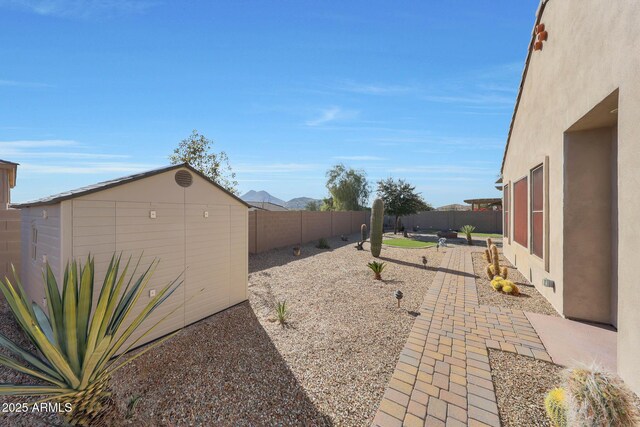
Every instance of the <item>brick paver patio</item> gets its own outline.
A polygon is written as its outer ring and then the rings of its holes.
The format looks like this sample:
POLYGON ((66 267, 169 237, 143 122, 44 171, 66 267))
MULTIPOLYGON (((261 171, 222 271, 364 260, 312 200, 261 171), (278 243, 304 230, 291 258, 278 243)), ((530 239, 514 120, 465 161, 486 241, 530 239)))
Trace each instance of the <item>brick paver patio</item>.
POLYGON ((416 319, 373 422, 374 426, 386 427, 393 426, 500 426, 500 422, 488 356, 488 347, 548 361, 552 361, 537 334, 522 311, 490 306, 479 305, 471 256, 472 247, 451 247, 447 252, 420 309, 421 315, 416 319))

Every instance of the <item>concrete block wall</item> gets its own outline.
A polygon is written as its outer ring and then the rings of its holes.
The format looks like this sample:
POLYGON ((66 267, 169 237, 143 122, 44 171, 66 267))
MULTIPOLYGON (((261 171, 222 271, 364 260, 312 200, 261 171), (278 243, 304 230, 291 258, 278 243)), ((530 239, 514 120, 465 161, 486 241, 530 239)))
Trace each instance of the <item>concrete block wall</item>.
MULTIPOLYGON (((502 211, 427 211, 413 215, 402 217, 401 222, 409 230, 418 225, 421 229, 458 229, 465 225, 469 224, 476 227, 476 232, 485 233, 502 233, 502 211)), ((385 224, 393 226, 393 219, 385 216, 385 224)))
POLYGON ((6 275, 11 279, 13 279, 11 271, 11 263, 13 263, 18 273, 20 272, 21 245, 20 216, 20 210, 9 209, 7 210, 0 210, 0 278, 4 279, 6 275))
POLYGON ((370 213, 365 211, 329 212, 295 211, 288 212, 262 211, 257 210, 249 213, 249 253, 260 253, 271 249, 307 243, 318 239, 350 234, 359 232, 362 223, 369 225, 370 213))

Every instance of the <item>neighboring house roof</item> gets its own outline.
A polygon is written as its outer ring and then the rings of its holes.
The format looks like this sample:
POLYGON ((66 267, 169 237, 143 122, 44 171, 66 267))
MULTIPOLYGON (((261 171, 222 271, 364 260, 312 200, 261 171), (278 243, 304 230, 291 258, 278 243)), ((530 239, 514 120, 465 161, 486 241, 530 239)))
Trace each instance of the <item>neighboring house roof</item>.
POLYGON ((525 82, 529 66, 534 44, 536 38, 535 29, 540 22, 546 5, 549 0, 541 0, 536 14, 536 18, 532 33, 531 40, 528 47, 528 51, 522 76, 511 121, 508 136, 503 155, 503 158, 501 166, 501 174, 503 171, 507 153, 515 121, 525 82))
POLYGON ((478 199, 472 199, 464 200, 465 203, 472 204, 501 204, 503 199, 499 198, 480 198, 478 199))
POLYGON ((269 202, 248 201, 245 203, 248 203, 251 207, 262 210, 271 211, 286 211, 290 210, 283 206, 269 202))
POLYGON ((111 180, 98 183, 88 186, 53 195, 36 200, 10 205, 14 208, 24 208, 28 207, 54 204, 85 195, 101 191, 135 181, 176 169, 185 168, 204 179, 217 188, 247 207, 251 206, 234 194, 219 185, 202 173, 186 163, 171 165, 156 169, 111 180))
POLYGON ((10 188, 14 188, 16 184, 17 174, 17 166, 20 164, 0 159, 0 169, 7 169, 11 170, 11 172, 9 176, 9 186, 10 188))
POLYGON ((467 205, 459 204, 450 204, 448 205, 441 206, 434 209, 437 211, 466 211, 471 210, 471 206, 467 205))

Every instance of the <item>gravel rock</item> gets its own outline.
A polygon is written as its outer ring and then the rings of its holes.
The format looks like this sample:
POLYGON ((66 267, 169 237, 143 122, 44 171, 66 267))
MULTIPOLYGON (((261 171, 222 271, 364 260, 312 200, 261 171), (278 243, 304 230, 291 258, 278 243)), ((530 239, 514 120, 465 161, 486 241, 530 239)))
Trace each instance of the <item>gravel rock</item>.
POLYGON ((544 399, 547 392, 553 388, 561 385, 560 373, 564 369, 561 366, 512 353, 495 350, 489 350, 489 356, 492 376, 495 387, 500 418, 504 427, 537 426, 551 427, 544 406, 544 399))
POLYGON ((544 296, 542 296, 528 280, 500 253, 500 265, 508 267, 508 279, 514 282, 518 287, 520 291, 520 295, 516 296, 502 293, 496 291, 492 288, 485 271, 487 263, 483 256, 483 252, 473 252, 472 256, 478 294, 480 305, 486 305, 497 306, 559 317, 557 312, 544 296))
MULTIPOLYGON (((303 246, 301 257, 293 257, 291 247, 250 256, 249 300, 185 328, 170 340, 146 353, 115 373, 111 383, 117 407, 110 425, 155 426, 198 425, 232 426, 292 425, 322 426, 326 425, 357 426, 370 425, 427 288, 433 279, 443 253, 433 248, 418 250, 383 247, 380 260, 387 263, 382 281, 376 281, 366 264, 373 259, 366 243, 364 251, 355 250, 355 234, 346 243, 337 238, 328 240, 332 249, 321 250, 314 247, 315 242, 303 246), (285 299, 290 310, 289 322, 284 328, 275 321, 274 303, 285 299), (405 293, 399 309, 393 293, 398 289, 405 293), (422 264, 422 255, 428 258, 427 269, 422 264)), ((55 417, 41 418, 22 416, 0 419, 0 424, 34 426, 60 422, 55 417)), ((1 330, 19 338, 20 334, 13 320, 3 308, 1 330)), ((11 381, 16 376, 3 368, 0 372, 0 382, 11 381)))

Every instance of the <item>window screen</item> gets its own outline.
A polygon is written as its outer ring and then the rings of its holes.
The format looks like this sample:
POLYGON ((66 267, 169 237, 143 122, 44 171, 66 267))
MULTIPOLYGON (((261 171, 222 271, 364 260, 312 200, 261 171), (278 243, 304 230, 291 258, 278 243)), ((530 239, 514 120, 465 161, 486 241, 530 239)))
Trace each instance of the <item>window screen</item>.
POLYGON ((514 240, 518 243, 525 247, 528 247, 528 219, 527 196, 528 190, 527 183, 528 181, 526 176, 514 184, 514 201, 513 212, 514 240))
POLYGON ((532 253, 541 258, 543 258, 543 240, 544 218, 544 187, 543 166, 540 166, 532 170, 531 177, 531 223, 532 240, 531 244, 532 248, 532 253))
POLYGON ((504 218, 503 222, 503 226, 504 230, 503 231, 504 237, 509 238, 510 236, 510 228, 509 215, 511 210, 510 207, 510 197, 509 192, 510 188, 509 185, 504 185, 503 192, 504 192, 503 197, 503 205, 504 203, 503 212, 504 218))

